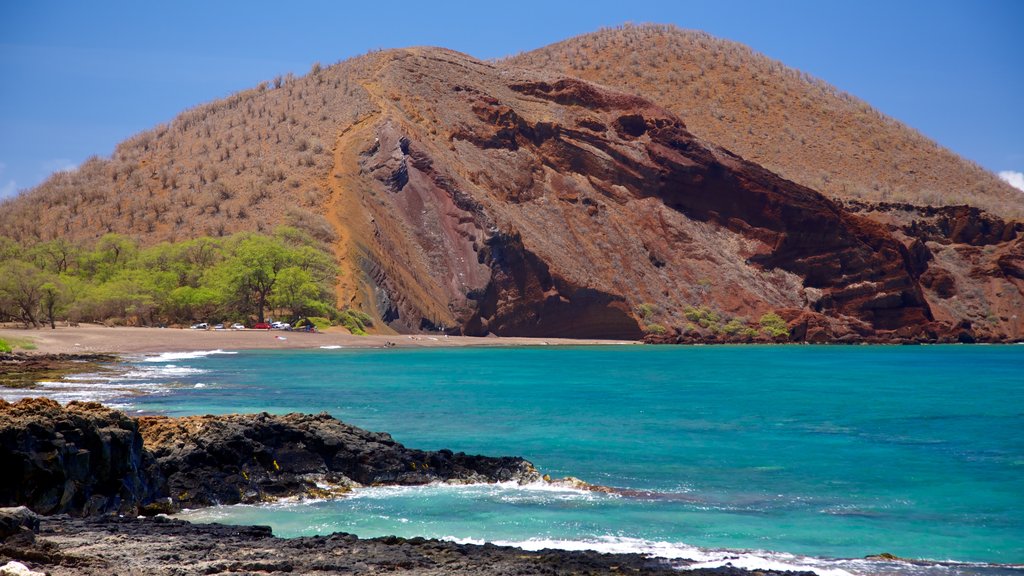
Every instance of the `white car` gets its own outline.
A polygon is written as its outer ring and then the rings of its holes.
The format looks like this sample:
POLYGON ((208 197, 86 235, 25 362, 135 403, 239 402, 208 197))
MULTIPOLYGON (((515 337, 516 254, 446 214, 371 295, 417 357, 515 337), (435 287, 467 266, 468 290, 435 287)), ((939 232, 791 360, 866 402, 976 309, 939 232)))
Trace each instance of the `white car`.
POLYGON ((276 330, 286 330, 286 331, 291 329, 290 323, 278 322, 273 322, 271 325, 272 328, 276 330))
POLYGON ((245 326, 243 324, 239 323, 233 323, 231 327, 232 330, 245 330, 245 326))
POLYGON ((208 323, 203 322, 205 323, 198 323, 191 326, 191 329, 200 330, 207 330, 209 327, 208 323))

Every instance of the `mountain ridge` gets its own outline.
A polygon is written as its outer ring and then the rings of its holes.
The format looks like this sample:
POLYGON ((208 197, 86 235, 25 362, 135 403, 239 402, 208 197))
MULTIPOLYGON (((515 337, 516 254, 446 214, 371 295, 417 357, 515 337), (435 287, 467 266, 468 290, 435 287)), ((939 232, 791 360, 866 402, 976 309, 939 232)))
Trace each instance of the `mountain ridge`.
POLYGON ((793 181, 843 199, 942 205, 970 204, 1005 217, 1024 218, 1024 195, 990 172, 950 151, 907 125, 872 108, 868 103, 815 77, 756 52, 744 45, 699 31, 680 29, 671 25, 646 24, 606 28, 502 59, 514 65, 557 71, 613 87, 641 93, 685 119, 695 134, 717 143, 793 181))
POLYGON ((482 61, 444 48, 412 48, 370 53, 296 78, 288 76, 190 111, 119 146, 110 160, 93 160, 0 207, 0 224, 22 240, 62 234, 75 238, 117 231, 142 235, 148 242, 269 227, 284 220, 333 245, 343 272, 336 289, 340 306, 364 309, 400 333, 439 330, 469 334, 611 337, 727 341, 761 339, 757 319, 776 312, 789 322, 790 333, 811 341, 978 338, 1000 340, 1021 338, 1021 256, 1024 252, 1015 225, 978 213, 894 215, 870 206, 857 209, 779 176, 692 133, 675 113, 642 96, 549 71, 482 61), (953 230, 980 226, 1011 231, 1003 236, 981 235, 983 246, 966 248, 953 230))

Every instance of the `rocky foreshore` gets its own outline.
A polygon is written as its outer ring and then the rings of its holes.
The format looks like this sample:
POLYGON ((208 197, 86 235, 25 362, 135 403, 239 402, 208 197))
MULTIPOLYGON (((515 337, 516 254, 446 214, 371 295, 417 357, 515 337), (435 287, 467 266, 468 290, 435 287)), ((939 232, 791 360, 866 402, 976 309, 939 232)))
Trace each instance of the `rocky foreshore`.
POLYGON ((67 375, 87 372, 94 373, 102 370, 101 365, 118 360, 114 355, 95 353, 79 353, 73 354, 63 353, 49 354, 18 352, 0 353, 0 387, 28 388, 43 380, 59 380, 67 375))
MULTIPOLYGON (((108 574, 336 573, 457 574, 607 574, 617 573, 678 574, 687 562, 652 559, 638 554, 617 555, 553 550, 532 552, 489 545, 477 546, 421 539, 386 538, 363 540, 347 534, 291 539, 276 538, 268 527, 205 525, 170 519, 158 513, 217 504, 270 501, 279 497, 336 496, 356 486, 388 484, 412 485, 439 482, 538 482, 543 477, 524 458, 475 456, 443 450, 431 452, 406 448, 386 434, 369 432, 343 423, 326 414, 276 416, 264 414, 171 418, 154 416, 132 418, 96 403, 70 403, 65 407, 51 400, 37 398, 0 404, 0 506, 13 507, 0 509, 0 574, 9 562, 21 563, 29 569, 55 575, 108 574)), ((751 573, 729 567, 695 571, 700 574, 735 575, 751 573)))
POLYGON ((291 414, 279 416, 265 414, 182 417, 145 416, 134 418, 96 403, 71 402, 65 407, 50 399, 30 398, 13 404, 0 401, 0 465, 5 473, 0 476, 0 506, 24 505, 39 513, 84 516, 108 513, 149 515, 218 504, 254 503, 289 497, 337 495, 358 486, 387 484, 412 485, 443 481, 466 483, 512 481, 533 482, 541 476, 524 458, 475 456, 443 450, 431 452, 406 448, 385 433, 371 432, 345 424, 326 414, 291 414))
POLYGON ((6 562, 18 562, 33 570, 57 576, 78 576, 104 574, 162 576, 189 574, 324 574, 469 575, 606 575, 629 573, 653 575, 695 574, 709 576, 798 576, 795 572, 749 571, 730 567, 686 570, 687 561, 652 559, 639 554, 606 554, 588 551, 545 550, 536 552, 501 546, 464 544, 419 538, 407 539, 393 537, 362 539, 346 534, 285 539, 274 537, 268 527, 196 524, 165 518, 126 518, 114 516, 74 518, 64 515, 41 518, 38 531, 26 530, 0 543, 0 570, 6 562))

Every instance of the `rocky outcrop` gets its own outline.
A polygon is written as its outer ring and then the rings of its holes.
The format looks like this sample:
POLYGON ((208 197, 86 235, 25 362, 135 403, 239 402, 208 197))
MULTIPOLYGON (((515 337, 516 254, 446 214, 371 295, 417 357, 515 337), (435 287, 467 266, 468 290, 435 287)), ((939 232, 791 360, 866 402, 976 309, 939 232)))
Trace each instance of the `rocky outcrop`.
MULTIPOLYGON (((1024 222, 1006 220, 969 206, 934 207, 897 203, 846 202, 848 208, 882 224, 889 232, 906 246, 925 298, 941 330, 939 340, 997 342, 1020 341, 1024 336, 1024 283, 1024 222)), ((911 327, 903 327, 905 333, 911 327)))
POLYGON ((42 380, 57 380, 69 374, 89 372, 93 373, 102 371, 102 364, 115 361, 115 357, 107 354, 42 354, 15 352, 11 353, 0 353, 0 387, 28 387, 42 380))
POLYGON ((345 424, 325 413, 317 415, 293 414, 274 416, 264 413, 253 415, 234 415, 173 418, 149 416, 138 418, 140 434, 162 480, 159 496, 169 498, 175 507, 199 507, 218 503, 257 502, 295 495, 328 495, 343 492, 355 486, 388 484, 413 485, 435 482, 473 482, 534 481, 540 477, 530 463, 520 458, 492 458, 442 450, 431 452, 409 449, 393 440, 389 434, 371 432, 345 424))
POLYGON ((49 399, 32 398, 9 404, 0 400, 0 470, 0 506, 24 505, 41 514, 71 513, 85 515, 109 512, 132 513, 157 490, 157 485, 146 471, 153 461, 144 450, 136 422, 123 414, 94 403, 73 403, 66 408, 49 399))
POLYGON ((168 512, 181 508, 244 502, 260 502, 288 496, 322 496, 340 493, 354 486, 377 484, 424 484, 437 481, 460 482, 534 481, 541 477, 531 464, 520 458, 492 458, 442 450, 430 452, 405 448, 386 434, 369 432, 343 423, 326 414, 273 416, 266 414, 193 417, 186 418, 148 417, 133 419, 99 404, 73 402, 64 407, 48 399, 25 399, 14 404, 0 403, 0 466, 6 472, 0 476, 0 506, 24 505, 41 514, 66 513, 85 516, 113 512, 126 514, 168 512))
POLYGON ((363 540, 349 534, 283 539, 274 537, 268 527, 195 524, 158 517, 150 519, 104 517, 83 519, 44 517, 37 539, 15 545, 0 543, 0 562, 9 558, 53 576, 78 576, 113 573, 130 575, 167 576, 183 574, 390 574, 414 576, 481 575, 506 576, 526 574, 571 575, 608 575, 617 574, 729 576, 809 576, 813 574, 764 570, 753 572, 730 567, 686 571, 687 561, 649 558, 639 554, 603 554, 598 552, 549 550, 534 552, 492 545, 474 545, 418 538, 408 539, 390 537, 363 540))

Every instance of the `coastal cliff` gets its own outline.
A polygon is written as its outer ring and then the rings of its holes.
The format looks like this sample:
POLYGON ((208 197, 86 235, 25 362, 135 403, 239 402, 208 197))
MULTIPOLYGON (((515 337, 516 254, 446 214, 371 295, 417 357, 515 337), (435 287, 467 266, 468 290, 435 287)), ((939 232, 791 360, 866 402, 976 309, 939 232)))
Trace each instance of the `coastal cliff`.
POLYGON ((255 503, 293 496, 321 497, 340 494, 356 486, 387 484, 414 485, 435 482, 464 482, 535 481, 541 477, 530 463, 520 458, 475 456, 443 450, 432 452, 408 449, 386 434, 369 432, 343 423, 326 414, 274 416, 267 414, 172 418, 152 416, 135 419, 96 403, 72 402, 65 407, 49 399, 31 398, 12 404, 0 401, 0 466, 6 472, 0 476, 0 506, 26 506, 38 513, 83 516, 110 513, 149 515, 217 504, 255 503))

